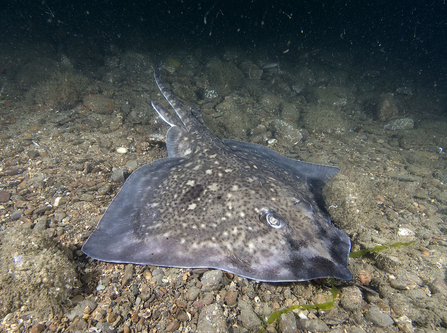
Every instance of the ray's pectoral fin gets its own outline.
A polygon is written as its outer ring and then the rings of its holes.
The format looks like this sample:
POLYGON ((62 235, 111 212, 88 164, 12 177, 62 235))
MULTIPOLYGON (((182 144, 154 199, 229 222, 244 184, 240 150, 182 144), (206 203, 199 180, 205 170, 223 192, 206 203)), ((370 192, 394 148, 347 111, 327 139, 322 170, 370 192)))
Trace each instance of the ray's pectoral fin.
POLYGON ((144 241, 142 237, 138 232, 142 227, 142 225, 148 226, 157 222, 157 210, 150 207, 152 203, 156 202, 157 191, 158 187, 167 176, 172 169, 186 162, 185 158, 163 158, 141 167, 131 174, 104 214, 96 228, 82 248, 83 253, 95 259, 112 262, 131 262, 135 263, 143 246, 144 241))
POLYGON ((262 159, 267 160, 281 169, 285 169, 295 174, 298 174, 305 177, 309 180, 316 180, 326 182, 332 177, 340 171, 339 167, 318 164, 291 159, 279 154, 264 146, 256 144, 237 141, 228 139, 224 139, 223 142, 236 152, 240 151, 241 152, 256 156, 262 159))

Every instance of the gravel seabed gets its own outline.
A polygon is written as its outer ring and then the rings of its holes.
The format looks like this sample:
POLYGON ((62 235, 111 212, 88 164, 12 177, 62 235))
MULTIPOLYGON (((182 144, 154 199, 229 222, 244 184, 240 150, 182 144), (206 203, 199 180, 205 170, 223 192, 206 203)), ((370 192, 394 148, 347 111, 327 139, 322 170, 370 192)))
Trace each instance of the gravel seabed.
MULTIPOLYGON (((36 59, 14 57, 4 48, 2 60, 8 58, 9 68, 0 74, 0 86, 4 87, 0 96, 0 178, 1 275, 0 331, 26 332, 257 332, 272 312, 292 305, 324 303, 331 300, 331 283, 325 280, 295 283, 262 283, 217 270, 172 268, 104 263, 86 257, 80 249, 128 174, 140 166, 167 155, 164 138, 167 128, 149 105, 151 100, 163 101, 153 80, 153 69, 161 56, 128 52, 106 57, 103 65, 92 74, 55 57, 44 64, 52 76, 39 77, 36 66, 25 66, 36 59)), ((439 91, 416 84, 408 85, 405 77, 372 68, 354 68, 350 62, 339 66, 328 62, 331 52, 264 69, 261 60, 239 55, 233 50, 221 56, 187 55, 165 57, 165 78, 178 97, 201 108, 208 127, 219 136, 263 144, 287 156, 306 161, 340 166, 341 172, 323 189, 326 206, 333 222, 351 237, 353 251, 380 245, 414 241, 413 245, 384 250, 349 260, 349 268, 354 276, 353 281, 335 281, 339 293, 331 310, 298 310, 282 315, 279 321, 267 327, 266 332, 326 331, 345 332, 418 332, 445 331, 447 324, 447 287, 446 282, 447 248, 447 154, 447 119, 433 116, 446 98, 439 91), (228 87, 213 76, 219 72, 227 81, 228 87)), ((53 55, 39 53, 34 53, 41 64, 53 55)))

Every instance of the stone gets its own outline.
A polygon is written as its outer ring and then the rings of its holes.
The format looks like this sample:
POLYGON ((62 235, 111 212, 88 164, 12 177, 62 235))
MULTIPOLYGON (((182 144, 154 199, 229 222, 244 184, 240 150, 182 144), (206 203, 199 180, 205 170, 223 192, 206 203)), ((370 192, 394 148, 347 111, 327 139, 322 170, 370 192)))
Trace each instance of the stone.
POLYGON ((292 311, 287 313, 283 314, 282 314, 280 318, 279 327, 281 332, 286 333, 294 333, 298 331, 297 323, 296 318, 292 311))
POLYGON ((199 317, 197 325, 197 333, 206 333, 210 332, 221 333, 228 332, 225 322, 223 311, 220 305, 214 303, 206 306, 200 311, 199 317))
POLYGON ((220 286, 222 279, 223 275, 222 271, 218 270, 211 270, 204 273, 202 278, 201 280, 202 286, 202 290, 207 291, 216 290, 220 286))
POLYGON ((301 319, 300 322, 301 329, 303 330, 315 332, 325 332, 329 330, 329 327, 320 319, 301 319))
POLYGON ((413 119, 409 118, 400 118, 402 119, 397 119, 389 122, 384 125, 384 130, 394 131, 397 130, 404 130, 413 129, 414 127, 414 123, 413 119))
POLYGON ((251 331, 258 329, 261 327, 262 323, 258 316, 253 310, 251 305, 249 301, 242 300, 238 302, 238 306, 240 310, 240 314, 239 319, 242 323, 243 327, 248 330, 251 331))
POLYGON ((393 325, 394 323, 393 319, 387 314, 383 313, 375 306, 371 306, 371 307, 364 315, 366 320, 370 321, 376 325, 380 327, 385 327, 393 325))

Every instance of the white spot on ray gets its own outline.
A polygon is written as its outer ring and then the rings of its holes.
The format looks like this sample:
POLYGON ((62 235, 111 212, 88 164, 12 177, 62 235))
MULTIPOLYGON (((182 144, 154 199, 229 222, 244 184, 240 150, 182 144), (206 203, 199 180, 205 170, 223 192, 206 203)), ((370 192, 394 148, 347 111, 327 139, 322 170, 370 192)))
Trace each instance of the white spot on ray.
POLYGON ((204 172, 208 175, 211 175, 212 174, 212 170, 211 169, 208 169, 204 172))
POLYGON ((188 206, 188 210, 194 210, 197 206, 197 204, 193 203, 188 206))
POLYGON ((195 185, 195 181, 193 180, 188 180, 186 184, 186 185, 190 186, 194 186, 195 185))
POLYGON ((207 188, 212 191, 217 191, 219 188, 219 184, 217 183, 214 183, 210 184, 207 188))

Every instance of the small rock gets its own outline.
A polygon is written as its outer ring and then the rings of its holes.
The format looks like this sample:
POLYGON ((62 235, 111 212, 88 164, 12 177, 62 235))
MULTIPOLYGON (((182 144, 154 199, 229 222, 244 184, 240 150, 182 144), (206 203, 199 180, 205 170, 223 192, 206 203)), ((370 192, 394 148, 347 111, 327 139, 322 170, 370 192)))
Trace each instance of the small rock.
POLYGON ((392 130, 390 131, 398 130, 402 130, 413 129, 414 127, 414 123, 413 119, 409 118, 404 118, 400 119, 397 119, 389 122, 384 125, 384 130, 392 130))
POLYGON ((222 280, 223 275, 222 271, 218 270, 212 270, 205 272, 201 280, 202 284, 202 290, 206 291, 217 290, 222 280))
POLYGON ((28 152, 28 156, 30 159, 34 159, 40 155, 38 151, 32 150, 28 152))
POLYGON ((16 210, 18 211, 13 211, 15 212, 11 213, 10 218, 13 220, 17 220, 21 218, 23 214, 23 211, 19 210, 16 210))
POLYGON ((213 294, 211 293, 205 293, 203 297, 197 301, 193 303, 193 306, 196 308, 200 308, 204 306, 210 305, 213 302, 214 298, 213 294))
POLYGON ((343 308, 350 311, 354 311, 361 308, 363 300, 362 293, 360 289, 358 287, 354 286, 348 286, 350 287, 346 287, 342 288, 340 294, 342 295, 341 298, 341 304, 343 308))
POLYGON ((281 332, 286 333, 293 333, 298 332, 298 329, 295 314, 294 316, 293 312, 287 312, 289 313, 282 314, 280 318, 279 327, 281 332))
POLYGON ((98 192, 98 195, 104 195, 110 192, 111 190, 111 186, 109 185, 105 185, 98 188, 97 194, 98 192))
POLYGON ((54 215, 54 220, 57 222, 61 222, 63 218, 64 219, 67 216, 65 212, 61 211, 57 212, 55 212, 54 215))
POLYGON ((140 298, 144 301, 147 301, 150 297, 152 293, 152 292, 149 286, 145 283, 141 285, 140 291, 140 295, 139 293, 140 298))
POLYGON ((35 209, 33 213, 37 215, 39 215, 45 213, 47 211, 49 211, 53 209, 54 208, 50 205, 43 205, 41 206, 36 209, 35 209))
POLYGON ((128 151, 128 149, 124 147, 120 147, 116 149, 117 153, 122 154, 126 154, 128 151))
POLYGON ((34 228, 36 230, 45 230, 47 228, 48 224, 48 217, 44 215, 36 219, 35 225, 34 228))
POLYGON ((186 298, 190 301, 194 301, 196 299, 200 292, 199 288, 198 288, 194 286, 190 288, 186 291, 186 298))
POLYGON ((301 141, 303 137, 302 133, 294 125, 294 124, 288 121, 280 119, 275 119, 271 122, 275 130, 275 135, 278 141, 281 146, 292 147, 301 141))
POLYGON ((117 314, 113 312, 109 312, 111 313, 108 313, 106 317, 106 321, 109 323, 113 323, 117 318, 117 314))
POLYGON ((1 190, 0 191, 0 203, 3 203, 9 201, 10 195, 8 192, 1 190))
POLYGON ((429 286, 433 294, 440 294, 444 296, 447 296, 447 286, 442 279, 438 278, 436 278, 429 286))
POLYGON ((220 305, 216 304, 211 304, 204 307, 200 312, 198 321, 197 326, 197 332, 201 333, 216 332, 216 333, 223 332, 228 332, 228 329, 226 327, 223 311, 220 305))
POLYGON ((101 95, 86 95, 83 99, 83 103, 86 108, 94 112, 101 114, 109 114, 113 113, 113 109, 114 105, 113 100, 101 95))
POLYGON ((45 325, 38 323, 34 323, 30 330, 30 333, 40 333, 44 331, 45 327, 45 325))
POLYGON ((124 183, 124 173, 122 169, 120 169, 114 168, 112 171, 111 180, 114 182, 120 183, 124 183))
POLYGON ((386 93, 381 95, 379 100, 377 104, 376 117, 381 121, 386 121, 390 119, 395 118, 398 114, 398 109, 394 94, 390 93, 386 93))
POLYGON ((134 272, 134 265, 132 264, 127 264, 125 268, 122 280, 122 286, 124 286, 132 279, 134 272))
POLYGON ((250 331, 261 328, 262 323, 258 316, 253 310, 251 305, 249 301, 242 300, 238 302, 238 306, 241 312, 239 318, 244 328, 250 331))
POLYGON ((396 324, 401 332, 413 332, 414 330, 412 323, 412 322, 407 316, 403 315, 395 319, 396 324))
POLYGON ((82 318, 84 314, 84 310, 88 307, 89 307, 91 311, 95 309, 97 305, 93 302, 88 300, 85 300, 78 303, 75 308, 73 308, 67 316, 68 319, 72 321, 74 318, 79 317, 77 318, 82 318))
POLYGON ((95 196, 95 195, 87 193, 85 193, 83 194, 79 197, 80 202, 81 201, 91 202, 94 201, 96 197, 95 196))
POLYGON ((371 306, 370 310, 367 311, 364 316, 368 320, 372 322, 376 325, 380 327, 385 327, 393 325, 394 323, 393 319, 388 315, 384 313, 380 312, 380 310, 375 306, 371 306))
POLYGON ((231 307, 235 305, 236 305, 237 301, 237 292, 233 290, 228 290, 225 295, 225 301, 227 305, 231 307))
POLYGON ((357 327, 352 327, 346 332, 351 333, 365 333, 365 330, 361 329, 363 328, 357 327))
POLYGON ((130 160, 126 163, 125 167, 126 165, 126 167, 129 171, 133 171, 133 170, 137 169, 138 165, 137 161, 135 160, 130 160))
POLYGON ((300 322, 301 329, 303 330, 315 332, 325 332, 329 330, 329 328, 322 320, 317 318, 318 319, 301 319, 300 322))
POLYGON ((171 332, 177 330, 180 326, 180 322, 177 320, 175 319, 171 321, 166 327, 165 331, 167 332, 171 332))

